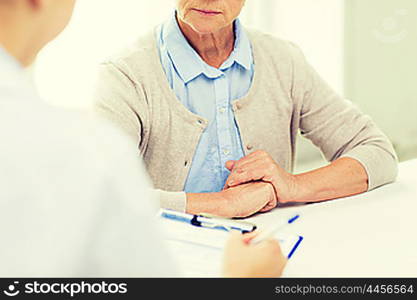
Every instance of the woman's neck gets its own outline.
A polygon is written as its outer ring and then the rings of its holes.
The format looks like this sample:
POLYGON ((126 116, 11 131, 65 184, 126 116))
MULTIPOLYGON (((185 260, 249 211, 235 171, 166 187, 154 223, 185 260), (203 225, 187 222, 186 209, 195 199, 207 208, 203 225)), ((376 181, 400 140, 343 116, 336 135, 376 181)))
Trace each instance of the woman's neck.
POLYGON ((207 34, 201 34, 196 32, 187 24, 178 19, 178 23, 181 30, 186 38, 190 44, 207 64, 213 67, 218 68, 226 61, 231 54, 234 48, 235 41, 234 28, 233 24, 216 32, 207 34))

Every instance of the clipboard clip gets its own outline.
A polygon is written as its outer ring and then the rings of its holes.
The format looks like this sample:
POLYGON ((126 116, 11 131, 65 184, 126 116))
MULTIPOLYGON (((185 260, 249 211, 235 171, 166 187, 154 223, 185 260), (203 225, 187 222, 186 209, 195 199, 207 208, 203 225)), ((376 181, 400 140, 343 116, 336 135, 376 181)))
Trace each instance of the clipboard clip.
POLYGON ((241 231, 243 234, 252 232, 258 229, 256 225, 249 222, 239 221, 223 218, 207 214, 203 214, 201 215, 194 215, 191 221, 192 225, 199 227, 229 231, 229 232, 233 230, 241 231))
POLYGON ((193 215, 179 212, 171 210, 164 210, 164 209, 160 211, 160 216, 167 219, 188 223, 194 226, 204 228, 220 230, 226 231, 231 232, 229 231, 235 230, 239 231, 243 233, 249 233, 254 231, 258 228, 256 225, 248 222, 240 221, 233 220, 219 217, 207 214, 197 215, 193 215))

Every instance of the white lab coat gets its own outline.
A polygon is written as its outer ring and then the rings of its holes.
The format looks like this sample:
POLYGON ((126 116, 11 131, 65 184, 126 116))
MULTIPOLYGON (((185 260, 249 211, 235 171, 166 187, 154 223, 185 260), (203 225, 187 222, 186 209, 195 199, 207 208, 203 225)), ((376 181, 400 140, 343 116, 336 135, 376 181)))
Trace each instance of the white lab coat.
POLYGON ((40 101, 34 89, 25 77, 24 71, 15 60, 0 47, 0 234, 1 238, 0 257, 0 277, 166 277, 175 276, 175 270, 167 254, 154 218, 155 209, 151 203, 150 184, 132 145, 117 130, 106 124, 95 121, 89 116, 50 107, 40 101))

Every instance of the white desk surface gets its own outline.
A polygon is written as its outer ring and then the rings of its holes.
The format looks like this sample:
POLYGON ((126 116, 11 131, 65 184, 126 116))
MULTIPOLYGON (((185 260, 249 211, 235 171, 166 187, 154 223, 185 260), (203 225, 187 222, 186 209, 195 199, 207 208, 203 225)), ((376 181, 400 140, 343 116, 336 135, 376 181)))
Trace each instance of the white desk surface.
MULTIPOLYGON (((257 215, 247 220, 257 224, 260 229, 266 228, 274 224, 278 219, 290 217, 296 213, 300 213, 300 219, 286 228, 286 232, 302 235, 304 239, 285 269, 284 277, 417 277, 417 160, 401 163, 399 177, 396 183, 388 185, 368 193, 348 198, 313 204, 291 206, 278 208, 268 213, 257 215)), ((193 274, 192 270, 196 265, 201 263, 203 268, 206 260, 196 255, 195 259, 182 258, 180 267, 187 274, 193 274)), ((184 250, 177 249, 171 253, 179 258, 184 250)), ((207 273, 207 278, 214 275, 207 273)))
POLYGON ((298 211, 301 215, 300 219, 286 230, 304 235, 304 241, 288 264, 285 271, 284 277, 417 277, 417 159, 400 164, 400 173, 397 182, 383 187, 368 193, 348 198, 315 204, 311 204, 294 207, 280 208, 268 213, 250 218, 261 228, 265 228, 279 218, 288 216, 298 211))

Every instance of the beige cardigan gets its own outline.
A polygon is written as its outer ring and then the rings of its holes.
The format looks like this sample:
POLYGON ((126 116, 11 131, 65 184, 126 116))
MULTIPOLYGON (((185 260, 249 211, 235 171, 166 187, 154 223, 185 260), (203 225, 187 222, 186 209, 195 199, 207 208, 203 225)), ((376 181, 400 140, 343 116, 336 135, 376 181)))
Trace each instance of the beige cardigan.
MULTIPOLYGON (((246 97, 233 102, 233 108, 246 154, 259 150, 265 150, 274 158, 277 163, 289 172, 293 171, 296 148, 296 139, 299 131, 320 148, 327 161, 333 161, 341 157, 352 157, 364 165, 369 177, 369 190, 395 180, 397 173, 397 160, 395 152, 390 142, 369 117, 361 113, 351 102, 344 99, 334 92, 320 77, 306 61, 300 50, 293 44, 259 32, 248 31, 252 45, 255 65, 255 72, 252 86, 246 97)), ((137 143, 155 187, 159 193, 162 207, 184 211, 186 207, 186 196, 183 190, 201 134, 207 126, 207 120, 187 110, 171 90, 160 62, 155 35, 151 33, 139 40, 130 48, 102 65, 95 108, 98 112, 121 126, 137 143)))

